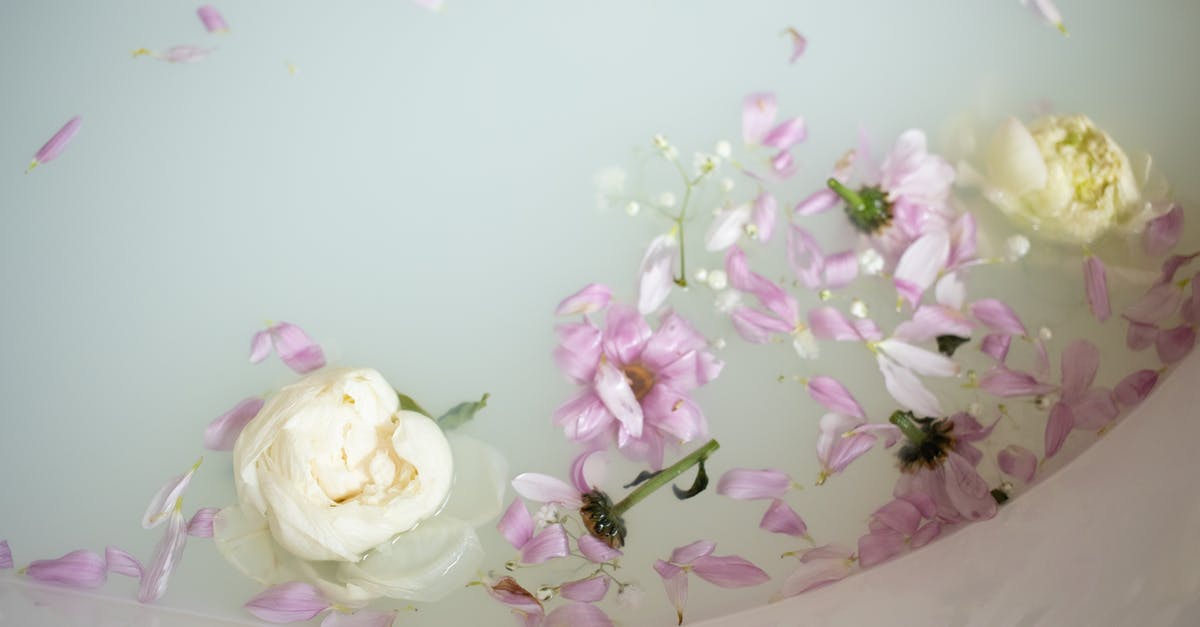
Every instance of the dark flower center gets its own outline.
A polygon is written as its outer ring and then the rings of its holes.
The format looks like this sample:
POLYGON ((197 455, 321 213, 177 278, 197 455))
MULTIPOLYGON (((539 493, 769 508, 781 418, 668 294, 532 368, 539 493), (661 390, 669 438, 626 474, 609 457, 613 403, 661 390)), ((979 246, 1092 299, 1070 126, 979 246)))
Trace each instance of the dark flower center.
POLYGON ((865 186, 856 191, 849 189, 839 181, 831 178, 828 182, 829 187, 839 195, 845 202, 844 209, 849 220, 858 231, 867 234, 875 234, 890 224, 893 216, 892 207, 887 198, 887 194, 878 186, 865 186))
POLYGON ((652 372, 643 366, 638 364, 634 364, 625 367, 624 373, 637 400, 640 401, 649 393, 655 384, 655 378, 652 372))
POLYGON ((952 335, 941 335, 936 338, 938 352, 948 357, 952 357, 958 348, 969 341, 969 338, 952 335))
POLYGON ((931 469, 937 468, 944 462, 948 453, 955 446, 955 439, 952 434, 954 423, 949 419, 917 418, 911 411, 895 411, 889 420, 900 429, 906 440, 897 452, 902 472, 913 473, 923 467, 931 469))
POLYGON ((623 547, 626 535, 625 523, 621 516, 615 513, 610 498, 603 492, 599 490, 593 490, 582 495, 583 504, 580 510, 582 520, 589 533, 614 548, 619 549, 623 547))

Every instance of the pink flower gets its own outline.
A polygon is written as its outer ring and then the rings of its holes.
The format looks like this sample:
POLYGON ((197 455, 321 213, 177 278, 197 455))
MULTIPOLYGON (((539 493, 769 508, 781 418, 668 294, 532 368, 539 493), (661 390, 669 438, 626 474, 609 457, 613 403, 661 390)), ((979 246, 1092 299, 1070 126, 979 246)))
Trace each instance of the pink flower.
MULTIPOLYGON (((807 133, 803 118, 797 117, 776 124, 777 104, 774 94, 766 93, 756 93, 746 97, 743 104, 743 138, 746 144, 752 146, 761 146, 778 151, 766 162, 769 176, 775 179, 786 179, 795 174, 796 168, 790 150, 794 145, 805 140, 807 133)), ((746 171, 750 176, 759 177, 754 172, 746 171)))
POLYGON ((667 560, 657 560, 653 566, 663 580, 668 598, 676 610, 678 623, 682 624, 688 589, 688 573, 692 572, 702 579, 723 588, 738 588, 758 585, 770 579, 765 572, 740 556, 713 556, 716 544, 709 541, 701 540, 691 544, 676 548, 667 560))
POLYGON ((662 467, 665 445, 690 442, 707 434, 707 422, 700 408, 691 398, 691 391, 717 377, 723 365, 707 349, 707 341, 689 322, 674 312, 665 313, 654 331, 636 310, 620 303, 608 306, 604 329, 597 327, 589 320, 558 326, 559 344, 555 351, 555 359, 561 370, 584 390, 556 410, 554 419, 569 439, 599 449, 612 440, 627 458, 647 462, 654 470, 662 467))
POLYGON ((272 347, 286 365, 298 374, 304 374, 323 367, 326 363, 322 349, 299 326, 286 322, 280 322, 256 333, 252 339, 250 359, 251 363, 260 363, 270 354, 272 347))
POLYGON ((971 444, 989 436, 993 427, 984 427, 969 414, 961 413, 948 419, 916 418, 909 412, 894 412, 890 421, 904 436, 906 442, 898 451, 902 472, 893 492, 894 497, 914 503, 925 502, 933 504, 927 517, 940 523, 955 523, 987 519, 995 516, 997 504, 986 481, 978 473, 976 468, 983 454, 971 444))

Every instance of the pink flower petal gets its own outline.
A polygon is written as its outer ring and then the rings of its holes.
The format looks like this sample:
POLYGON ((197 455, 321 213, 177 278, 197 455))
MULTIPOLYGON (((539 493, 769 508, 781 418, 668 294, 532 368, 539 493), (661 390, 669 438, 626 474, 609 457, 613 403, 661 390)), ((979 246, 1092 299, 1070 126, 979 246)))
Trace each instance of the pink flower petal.
MULTIPOLYGON (((496 600, 514 609, 514 613, 518 613, 527 618, 541 619, 544 613, 542 604, 534 595, 524 588, 512 577, 504 576, 493 584, 486 586, 487 593, 496 600)), ((534 625, 541 625, 537 621, 534 625)))
POLYGON ((844 287, 854 281, 858 277, 859 265, 857 255, 852 251, 845 251, 827 256, 824 261, 824 281, 826 286, 831 289, 838 289, 844 287))
POLYGON ((726 472, 719 481, 716 489, 717 493, 737 500, 778 499, 785 495, 790 489, 792 485, 792 480, 787 474, 775 469, 754 470, 742 468, 735 468, 726 472))
POLYGON ((877 348, 898 364, 923 376, 944 377, 954 376, 959 370, 958 365, 951 359, 939 353, 931 351, 894 339, 889 339, 878 343, 877 348))
POLYGON ((909 540, 909 546, 913 549, 918 549, 927 544, 940 535, 941 525, 935 521, 928 523, 920 528, 909 540))
POLYGON ((822 188, 799 202, 793 210, 795 215, 802 216, 813 215, 827 211, 837 206, 840 202, 840 197, 832 190, 828 188, 822 188))
POLYGON ((817 289, 822 284, 822 275, 824 268, 825 258, 818 242, 807 230, 795 225, 791 225, 786 238, 786 250, 789 265, 796 277, 809 289, 817 289))
POLYGON ((875 446, 877 439, 872 433, 857 433, 849 436, 839 436, 838 440, 834 441, 827 455, 821 457, 824 472, 835 474, 843 472, 848 465, 875 446))
POLYGON ((1195 259, 1200 256, 1200 251, 1185 255, 1172 255, 1165 260, 1162 265, 1162 271, 1158 283, 1169 283, 1173 281, 1174 277, 1178 270, 1188 265, 1195 259))
POLYGON ((589 534, 583 534, 579 538, 577 543, 580 551, 587 559, 593 562, 600 563, 610 562, 623 554, 620 550, 613 548, 605 542, 589 534))
POLYGON ((1067 31, 1061 13, 1052 0, 1021 0, 1021 3, 1029 7, 1032 12, 1040 19, 1046 23, 1056 28, 1066 35, 1067 31))
POLYGON ((778 285, 762 276, 750 270, 746 261, 744 252, 740 247, 734 246, 726 253, 726 267, 730 283, 735 289, 754 295, 765 308, 793 327, 799 323, 799 309, 795 299, 778 285))
POLYGON ((912 503, 903 499, 894 499, 878 509, 872 514, 870 527, 873 531, 877 529, 887 529, 901 534, 905 537, 910 536, 916 532, 922 520, 922 512, 912 503))
POLYGON ((976 257, 977 247, 977 227, 975 219, 971 213, 963 213, 952 223, 950 232, 951 240, 951 249, 947 267, 954 268, 976 257))
POLYGON ((831 307, 818 307, 808 313, 809 325, 815 337, 824 340, 849 341, 857 341, 861 339, 859 333, 846 317, 839 311, 831 307))
POLYGON ((649 314, 658 310, 667 300, 675 284, 675 273, 679 250, 678 242, 673 235, 668 234, 659 236, 652 240, 643 256, 638 275, 638 311, 643 314, 649 314))
POLYGON ((770 577, 764 571, 747 560, 739 556, 709 556, 700 557, 694 562, 693 571, 696 575, 708 582, 723 588, 736 588, 754 586, 768 581, 770 577))
POLYGON ((925 342, 944 335, 951 335, 959 337, 970 337, 975 325, 961 313, 949 307, 941 305, 922 305, 916 309, 911 320, 903 322, 897 327, 893 335, 898 339, 914 343, 925 342))
POLYGON ((743 102, 743 114, 742 119, 743 139, 746 144, 758 144, 767 133, 774 121, 777 114, 777 104, 774 94, 768 93, 755 93, 747 96, 743 102))
POLYGON ((896 364, 883 355, 877 355, 877 364, 884 378, 885 386, 891 395, 900 405, 917 413, 921 416, 942 416, 941 406, 936 396, 932 394, 912 371, 896 364))
POLYGON ((13 559, 10 547, 7 540, 0 540, 0 570, 13 568, 13 559))
POLYGON ((533 501, 544 503, 557 503, 572 509, 580 507, 582 502, 579 492, 558 478, 543 474, 535 473, 525 473, 515 476, 511 483, 515 491, 522 496, 533 501))
POLYGON ((582 315, 599 311, 607 307, 612 297, 612 293, 609 287, 601 284, 593 283, 584 287, 577 292, 563 299, 556 308, 555 315, 562 316, 582 315))
POLYGON ((838 380, 825 376, 815 376, 808 381, 808 390, 811 398, 832 412, 865 420, 866 416, 864 411, 850 392, 838 380))
POLYGON ((1089 341, 1080 339, 1072 342, 1064 349, 1061 358, 1062 390, 1062 400, 1070 403, 1082 396, 1085 391, 1091 387, 1095 379, 1099 366, 1100 353, 1096 346, 1089 341))
POLYGON ((399 610, 391 610, 385 611, 366 609, 358 609, 349 614, 338 611, 331 612, 325 616, 320 624, 320 627, 391 627, 394 623, 399 610))
POLYGON ((1097 430, 1107 427, 1119 414, 1119 409, 1111 391, 1105 388, 1095 388, 1089 390, 1080 398, 1071 402, 1071 407, 1074 417, 1074 428, 1089 430, 1097 430))
POLYGON ((564 557, 570 554, 568 537, 562 525, 555 524, 548 526, 535 536, 521 548, 521 562, 525 564, 540 564, 552 559, 564 557))
POLYGON ((560 343, 555 347, 553 355, 556 366, 569 378, 579 384, 588 385, 595 377, 596 369, 602 354, 602 332, 589 321, 559 325, 554 329, 560 343))
POLYGON ((1001 365, 985 373, 979 383, 980 388, 995 396, 1006 397, 1032 396, 1051 392, 1055 390, 1055 386, 1041 382, 1028 373, 1011 370, 1001 365))
POLYGON ((674 549, 669 559, 672 564, 685 565, 690 564, 701 557, 710 555, 715 549, 715 543, 705 540, 699 540, 687 545, 674 549))
POLYGON ((1018 445, 1010 445, 1000 451, 997 455, 997 462, 1002 472, 1026 482, 1031 481, 1036 473, 1038 460, 1035 454, 1027 449, 1018 445))
POLYGON ((187 534, 194 537, 207 538, 213 537, 213 532, 214 518, 220 510, 217 508, 202 508, 196 512, 188 522, 187 527, 187 534))
POLYGON ((787 150, 796 144, 804 141, 807 136, 807 129, 803 118, 798 117, 784 121, 773 128, 766 134, 761 143, 779 150, 787 150))
POLYGON ((271 336, 276 352, 284 363, 295 372, 299 374, 304 374, 323 367, 326 363, 322 349, 299 327, 287 322, 280 322, 270 328, 271 336))
POLYGON ((776 179, 783 180, 789 178, 796 173, 796 168, 793 155, 789 152, 785 151, 781 151, 774 156, 771 161, 772 172, 776 179))
POLYGON ((1178 204, 1172 204, 1169 210, 1164 214, 1149 222, 1143 234, 1143 244, 1145 252, 1149 255, 1157 257, 1167 254, 1178 242, 1182 233, 1184 222, 1183 208, 1178 204))
POLYGON ((677 622, 681 625, 683 621, 683 610, 686 604, 688 589, 688 581, 687 572, 676 565, 657 559, 653 567, 663 580, 668 600, 677 611, 677 622))
POLYGON ((1000 364, 1004 364, 1011 342, 1012 335, 1000 333, 993 333, 984 337, 981 344, 980 351, 993 358, 1000 364))
POLYGON ((851 552, 841 548, 828 545, 811 549, 800 556, 800 565, 784 582, 778 594, 781 597, 793 596, 839 581, 849 575, 853 569, 853 564, 850 560, 851 552))
POLYGON ((1047 460, 1058 452, 1074 426, 1075 418, 1070 406, 1062 402, 1057 402, 1051 410, 1047 424, 1044 438, 1045 456, 1047 460))
POLYGON ((860 537, 858 544, 858 556, 861 567, 866 568, 882 563, 894 557, 905 550, 905 538, 899 533, 889 530, 879 530, 860 537))
POLYGON ((1084 260, 1085 289, 1088 302, 1092 312, 1096 319, 1103 322, 1111 316, 1111 308, 1108 291, 1106 270, 1104 265, 1098 257, 1088 255, 1084 260))
POLYGON ((1129 407, 1137 405, 1147 398, 1158 382, 1159 374, 1153 370, 1144 369, 1133 372, 1116 385, 1114 389, 1114 398, 1122 405, 1129 407))
POLYGON ((249 397, 241 401, 230 410, 213 420, 206 428, 204 435, 204 447, 210 450, 221 451, 231 451, 239 435, 244 428, 257 414, 265 403, 261 397, 249 397))
POLYGON ((594 577, 563 583, 560 590, 561 595, 567 599, 587 603, 592 603, 602 600, 609 590, 609 579, 605 574, 594 577))
POLYGON ((105 559, 96 553, 85 550, 77 550, 55 559, 33 561, 25 570, 24 574, 37 581, 79 588, 95 588, 105 584, 107 572, 105 559))
POLYGON ((906 299, 913 307, 917 306, 924 291, 934 284, 940 272, 947 267, 950 251, 949 236, 944 231, 935 231, 923 235, 909 246, 901 256, 894 273, 895 284, 902 297, 906 299))
POLYGON ((306 621, 332 607, 316 587, 306 583, 296 582, 288 582, 271 587, 247 601, 244 606, 250 613, 261 620, 272 623, 289 623, 306 621))
POLYGON ((1139 351, 1154 345, 1159 333, 1159 328, 1155 325, 1136 322, 1129 320, 1128 325, 1126 341, 1127 347, 1132 350, 1139 351))
POLYGON ((610 306, 606 315, 603 349, 607 358, 623 365, 636 362, 646 343, 654 333, 645 319, 635 308, 619 303, 610 306))
POLYGON ((572 482, 579 493, 586 493, 602 485, 607 472, 607 451, 601 450, 584 451, 573 460, 571 470, 572 482))
POLYGON ((1178 311, 1183 298, 1182 290, 1173 283, 1165 283, 1153 286, 1141 299, 1125 311, 1124 316, 1132 321, 1149 324, 1156 324, 1162 322, 1175 315, 1178 311))
POLYGON ((142 519, 142 528, 147 529, 152 528, 162 523, 172 513, 178 500, 186 490, 194 473, 201 463, 202 459, 195 463, 189 471, 182 475, 176 476, 167 481, 152 499, 142 519))
POLYGON ((970 307, 971 314, 992 331, 1017 336, 1026 336, 1027 332, 1025 327, 1011 307, 996 299, 984 299, 973 303, 970 307))
POLYGON ((1160 332, 1156 339, 1155 346, 1159 359, 1165 364, 1172 364, 1181 360, 1191 352, 1196 342, 1196 332, 1190 325, 1185 325, 1160 332))
POLYGON ((81 126, 81 116, 75 116, 66 123, 38 150, 26 171, 27 172, 39 165, 53 161, 66 149, 78 132, 81 126))
POLYGON ((117 547, 111 546, 107 546, 105 553, 105 559, 107 572, 134 578, 141 578, 143 574, 143 568, 141 562, 135 557, 129 553, 117 547))
POLYGON ((573 603, 557 607, 546 616, 545 627, 612 627, 612 621, 599 607, 585 603, 573 603))
POLYGON ((808 533, 806 522, 785 502, 777 499, 772 502, 764 514, 760 522, 759 527, 769 532, 783 534, 798 537, 805 537, 808 533))
POLYGON ((772 238, 777 220, 777 202, 774 196, 764 191, 757 196, 754 203, 751 221, 757 229, 756 238, 762 242, 769 242, 772 238))
POLYGON ((612 413, 631 437, 637 438, 642 435, 644 419, 642 408, 634 394, 629 382, 624 373, 608 361, 602 361, 598 367, 593 385, 594 390, 607 409, 612 413))
POLYGON ((269 355, 272 347, 270 334, 268 330, 260 330, 253 335, 251 344, 250 363, 259 363, 266 359, 269 355))
POLYGON ((216 8, 210 5, 203 5, 197 9, 197 14, 208 33, 222 33, 228 31, 228 24, 216 8))
POLYGON ((176 500, 175 507, 170 516, 167 528, 156 547, 145 574, 141 580, 137 597, 140 603, 150 603, 158 600, 165 594, 171 574, 180 561, 187 539, 187 523, 182 512, 182 497, 176 500))
POLYGON ((794 28, 789 27, 786 31, 792 42, 792 53, 789 59, 789 63, 795 63, 805 53, 807 46, 807 39, 794 28))

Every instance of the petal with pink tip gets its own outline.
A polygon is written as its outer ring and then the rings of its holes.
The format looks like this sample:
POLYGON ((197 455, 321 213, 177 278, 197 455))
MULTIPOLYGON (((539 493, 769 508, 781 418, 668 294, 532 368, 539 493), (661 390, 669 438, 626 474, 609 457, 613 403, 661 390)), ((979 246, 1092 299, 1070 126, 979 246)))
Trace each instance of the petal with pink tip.
POLYGON ((1182 290, 1173 283, 1165 283, 1153 286, 1141 299, 1125 311, 1124 316, 1132 321, 1149 324, 1156 324, 1162 322, 1175 315, 1178 311, 1183 298, 1182 290))
POLYGON ((1011 307, 997 299, 983 299, 974 303, 970 307, 971 314, 992 331, 1018 336, 1027 336, 1026 328, 1011 307))
POLYGON ((1090 308, 1097 320, 1103 322, 1111 316, 1111 308, 1108 290, 1106 269, 1103 263, 1098 257, 1088 256, 1084 260, 1085 291, 1090 308))
POLYGON ((260 363, 268 357, 271 351, 271 339, 269 331, 265 330, 260 330, 253 335, 251 343, 250 363, 260 363))
POLYGON ((803 118, 797 117, 785 121, 772 128, 764 137, 761 143, 765 146, 769 146, 781 150, 787 150, 796 144, 804 141, 807 136, 807 128, 803 118))
POLYGON ((759 144, 770 129, 777 114, 777 104, 774 94, 768 93, 755 93, 747 96, 743 102, 742 128, 743 134, 743 139, 746 144, 759 144))
POLYGON ((606 359, 598 366, 593 386, 596 393, 605 406, 622 425, 625 431, 633 438, 639 438, 642 434, 644 418, 642 409, 624 373, 606 359))
POLYGON ((859 333, 846 317, 839 311, 831 307, 818 307, 808 313, 809 325, 815 337, 824 340, 849 341, 857 341, 861 339, 859 333))
POLYGON ((299 326, 286 322, 281 322, 269 328, 275 351, 286 365, 295 372, 299 374, 304 374, 323 367, 326 363, 322 349, 299 326))
POLYGON ((838 380, 825 376, 815 376, 808 381, 808 390, 811 398, 832 412, 865 420, 866 416, 864 411, 850 392, 838 380))
POLYGON ((779 151, 771 160, 772 173, 776 179, 783 180, 791 177, 797 170, 793 155, 787 151, 779 151))
POLYGON ((571 603, 559 607, 550 612, 546 617, 544 627, 612 627, 612 621, 601 609, 593 605, 585 603, 571 603))
POLYGON ((649 245, 642 259, 638 275, 638 311, 643 314, 649 314, 658 310, 667 300, 675 284, 675 269, 679 246, 674 236, 668 234, 656 237, 649 245))
POLYGON ((216 8, 210 5, 203 5, 197 9, 197 14, 208 33, 222 33, 228 31, 228 24, 216 8))
POLYGON ((79 588, 95 588, 105 584, 107 572, 105 559, 96 553, 85 550, 76 550, 55 559, 33 561, 25 570, 23 574, 37 581, 79 588))
POLYGON ((605 574, 594 577, 563 583, 560 589, 560 593, 564 598, 585 603, 591 603, 601 601, 607 593, 609 588, 609 579, 605 574))
POLYGON ((1000 364, 1004 364, 1011 342, 1012 335, 1001 333, 992 333, 984 337, 981 344, 980 351, 991 357, 1000 364))
POLYGON ((1147 398, 1158 382, 1159 374, 1155 370, 1144 369, 1131 373, 1114 387, 1114 397, 1118 403, 1127 407, 1135 406, 1147 398))
POLYGON ((612 292, 608 286, 592 282, 561 301, 556 308, 555 315, 562 316, 582 315, 599 311, 607 307, 612 297, 612 292))
POLYGON ((923 376, 944 377, 954 376, 958 373, 959 367, 953 360, 941 354, 921 348, 912 345, 895 339, 889 339, 878 343, 877 348, 900 365, 923 376))
POLYGON ((143 568, 141 562, 131 554, 117 547, 111 546, 107 546, 105 552, 105 560, 108 573, 114 573, 133 578, 141 578, 143 574, 143 568))
POLYGON ((1159 329, 1156 325, 1141 323, 1129 320, 1126 338, 1127 347, 1133 350, 1138 351, 1143 350, 1154 344, 1159 334, 1159 329))
POLYGON ((896 364, 883 355, 877 355, 877 364, 884 378, 885 386, 890 394, 900 405, 917 413, 921 416, 938 416, 942 415, 940 403, 935 395, 930 392, 912 371, 896 364))
POLYGON ((185 474, 174 477, 167 481, 152 499, 142 519, 142 527, 146 529, 152 528, 162 523, 171 513, 174 509, 177 501, 186 490, 194 473, 202 461, 202 458, 185 474))
POLYGON ((754 202, 751 223, 756 227, 756 238, 762 242, 769 242, 772 238, 777 220, 778 204, 774 196, 764 191, 757 196, 754 202))
POLYGON ((194 537, 208 538, 212 538, 214 531, 213 527, 215 518, 220 508, 202 508, 196 512, 187 524, 187 534, 194 537))
POLYGON ((577 543, 581 553, 590 561, 598 563, 604 563, 612 561, 623 554, 620 550, 614 548, 605 542, 589 534, 583 534, 579 538, 577 543))
POLYGON ((669 559, 670 563, 681 565, 687 565, 702 557, 710 555, 715 549, 715 543, 705 540, 699 540, 687 545, 674 549, 669 559))
POLYGON ((1000 451, 997 455, 997 462, 1002 472, 1026 482, 1031 481, 1036 473, 1038 460, 1035 454, 1027 449, 1018 445, 1010 445, 1000 451))
POLYGON ((11 550, 7 540, 0 540, 0 570, 9 569, 13 569, 13 560, 11 550))
POLYGON ((274 623, 289 623, 309 620, 331 607, 330 602, 326 600, 319 590, 310 584, 298 582, 288 582, 271 587, 247 601, 244 606, 248 612, 263 621, 274 623))
POLYGON ((758 527, 767 531, 797 537, 805 537, 808 532, 806 524, 802 518, 784 501, 776 499, 770 505, 764 514, 758 527))
POLYGON ((894 273, 895 283, 902 296, 913 306, 917 305, 923 292, 933 285, 939 274, 947 265, 950 251, 949 235, 942 231, 935 231, 923 235, 909 246, 901 256, 894 273))
POLYGON ((653 334, 648 323, 636 309, 620 302, 610 306, 606 314, 603 347, 605 355, 611 360, 623 365, 633 363, 638 359, 645 344, 653 334))
POLYGON ((1191 352, 1196 342, 1196 331, 1189 325, 1182 325, 1178 327, 1160 332, 1156 338, 1155 345, 1158 357, 1165 364, 1172 364, 1181 360, 1191 352))
POLYGON ((941 305, 921 305, 913 314, 912 319, 898 325, 893 335, 898 339, 916 343, 928 341, 944 335, 951 335, 964 338, 970 337, 975 325, 961 313, 949 307, 941 305))
POLYGON ((580 494, 588 492, 603 484, 607 471, 607 451, 601 450, 584 451, 573 460, 571 468, 572 483, 580 494))
POLYGON ((77 134, 81 126, 81 116, 75 116, 66 123, 37 151, 26 172, 41 164, 50 162, 57 158, 66 148, 77 134))
POLYGON ((557 503, 573 509, 582 506, 582 501, 579 492, 558 478, 543 474, 535 473, 523 473, 514 477, 511 483, 515 491, 522 496, 533 501, 544 503, 557 503))
POLYGON ((1045 456, 1047 460, 1058 452, 1074 426, 1075 418, 1070 406, 1062 402, 1057 402, 1051 410, 1047 424, 1044 438, 1045 456))
POLYGON ((676 565, 660 560, 656 560, 654 568, 663 581, 668 599, 677 612, 677 622, 681 625, 683 621, 683 610, 687 600, 688 586, 687 572, 676 565))
POLYGON ((858 542, 858 556, 861 567, 868 568, 891 559, 902 552, 905 547, 905 539, 901 534, 890 530, 883 530, 870 533, 861 537, 858 542))
POLYGON ((717 493, 738 500, 779 499, 789 491, 792 485, 792 480, 787 474, 775 469, 768 469, 756 470, 741 468, 735 468, 726 472, 719 481, 716 489, 717 493))
POLYGON ((179 562, 186 544, 187 536, 187 523, 182 512, 182 497, 175 501, 175 507, 170 516, 167 528, 156 547, 144 576, 141 580, 137 597, 140 603, 150 603, 158 600, 165 594, 172 572, 179 562))
POLYGON ((1178 204, 1172 204, 1171 208, 1164 214, 1150 221, 1143 233, 1143 244, 1145 252, 1149 255, 1158 257, 1167 254, 1179 241, 1184 224, 1183 208, 1178 204))
POLYGON ((320 627, 391 627, 394 623, 399 610, 391 610, 385 611, 366 609, 359 609, 350 613, 344 613, 337 611, 331 612, 325 616, 320 624, 320 627))
POLYGON ((815 192, 798 203, 793 210, 795 215, 804 216, 813 215, 827 211, 837 206, 840 201, 840 197, 832 190, 828 188, 824 188, 815 192))
POLYGON ((221 451, 228 451, 232 450, 237 439, 243 429, 260 411, 265 401, 259 397, 249 397, 241 401, 231 409, 212 421, 206 428, 204 435, 204 447, 210 450, 221 451))
POLYGON ((771 579, 764 571, 747 560, 739 556, 708 556, 698 558, 693 565, 693 572, 702 579, 723 588, 738 588, 758 585, 771 579))
POLYGON ((569 555, 569 541, 565 530, 560 523, 548 526, 535 536, 521 548, 521 562, 525 564, 540 564, 552 559, 560 558, 569 555))
POLYGON ((1095 379, 1099 366, 1100 354, 1096 346, 1088 341, 1083 339, 1073 341, 1064 350, 1061 357, 1062 391, 1063 400, 1070 403, 1079 398, 1091 387, 1095 379))
POLYGON ((1001 365, 985 373, 979 383, 980 388, 993 395, 1007 398, 1011 397, 1030 396, 1048 393, 1054 391, 1055 386, 1041 382, 1028 373, 1012 370, 1001 365))
POLYGON ((827 256, 824 261, 824 281, 826 286, 831 289, 838 289, 844 287, 854 281, 858 277, 859 265, 857 255, 852 251, 845 251, 827 256))

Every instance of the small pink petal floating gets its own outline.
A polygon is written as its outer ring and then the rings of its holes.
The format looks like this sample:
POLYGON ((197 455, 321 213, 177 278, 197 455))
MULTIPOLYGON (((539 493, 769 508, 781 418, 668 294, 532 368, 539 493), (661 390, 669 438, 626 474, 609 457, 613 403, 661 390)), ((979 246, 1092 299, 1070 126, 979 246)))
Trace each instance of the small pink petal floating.
POLYGON ((1051 410, 1047 424, 1044 439, 1045 457, 1050 458, 1058 452, 1075 424, 1075 417, 1073 411, 1066 403, 1057 402, 1051 410))
POLYGON ((698 576, 708 582, 723 588, 737 588, 758 585, 770 579, 769 575, 752 563, 742 557, 734 555, 726 556, 715 556, 709 555, 697 559, 692 566, 692 571, 698 576))
POLYGON ((513 547, 519 550, 532 538, 534 530, 534 523, 524 503, 519 499, 515 499, 503 515, 497 524, 497 529, 513 547))
POLYGON ((224 33, 228 32, 229 28, 226 21, 216 8, 210 5, 203 5, 197 9, 197 15, 208 33, 224 33))
POLYGON ((244 605, 248 612, 261 620, 273 623, 286 623, 306 621, 328 609, 332 606, 314 586, 299 582, 289 582, 271 587, 247 601, 244 605))
POLYGON ((195 513, 192 518, 188 521, 186 530, 188 535, 195 537, 208 538, 212 538, 214 532, 213 527, 215 517, 220 510, 217 508, 202 508, 195 513))
POLYGON ((677 614, 677 624, 682 625, 683 619, 683 610, 686 604, 688 589, 688 580, 687 571, 673 564, 658 559, 653 567, 662 579, 668 600, 675 609, 677 614))
POLYGON ((838 380, 825 376, 815 376, 809 380, 807 387, 811 397, 827 409, 832 412, 865 420, 866 416, 864 411, 850 392, 838 380))
POLYGON ((788 62, 794 64, 806 51, 808 41, 796 28, 790 27, 784 32, 790 37, 792 44, 792 53, 788 62))
POLYGON ((193 63, 201 61, 208 57, 216 49, 192 45, 177 45, 160 52, 142 48, 133 51, 133 57, 145 56, 170 63, 193 63))
POLYGON ((265 402, 261 397, 249 397, 241 401, 231 409, 211 422, 205 430, 204 439, 205 448, 216 451, 231 451, 243 428, 258 414, 265 402))
POLYGON ((760 522, 760 528, 770 532, 799 537, 805 537, 808 532, 804 520, 785 502, 777 499, 771 503, 760 522))
POLYGON ((1159 358, 1164 364, 1172 364, 1181 360, 1189 354, 1195 345, 1197 337, 1195 330, 1189 325, 1182 325, 1176 328, 1164 330, 1158 334, 1155 343, 1156 350, 1159 358))
POLYGON ((185 474, 174 477, 167 481, 152 499, 142 519, 142 525, 144 529, 149 529, 161 524, 174 509, 177 501, 182 495, 188 486, 193 475, 204 459, 200 458, 185 474))
POLYGON ((620 550, 613 548, 605 542, 589 534, 584 534, 579 537, 577 542, 580 552, 584 557, 593 562, 598 563, 610 562, 623 554, 620 550))
POLYGON ((568 582, 561 585, 560 592, 564 598, 585 603, 590 603, 602 600, 609 590, 609 579, 605 574, 580 580, 568 582))
POLYGON ((141 578, 143 575, 143 567, 140 561, 135 557, 129 553, 117 547, 111 546, 107 546, 105 553, 106 568, 109 573, 114 573, 133 578, 141 578))
POLYGON ((554 559, 564 557, 570 554, 569 539, 563 526, 558 524, 548 526, 530 540, 520 549, 521 553, 520 560, 522 564, 539 564, 554 559))
POLYGON ((861 567, 868 568, 891 559, 905 550, 905 538, 901 534, 889 529, 885 529, 872 532, 861 537, 858 542, 858 560, 861 567))
POLYGON ((1108 289, 1106 269, 1102 261, 1097 257, 1089 255, 1085 258, 1084 263, 1085 289, 1088 302, 1092 312, 1098 321, 1105 322, 1111 315, 1111 308, 1108 289))
POLYGON ((1166 213, 1150 221, 1143 233, 1143 245, 1145 252, 1149 255, 1157 257, 1167 254, 1178 242, 1182 233, 1184 222, 1183 207, 1174 203, 1166 213))
POLYGON ((716 489, 717 493, 737 500, 780 499, 792 487, 792 480, 786 473, 773 469, 756 470, 740 468, 728 470, 720 479, 716 489))
POLYGON ((26 174, 39 165, 53 161, 64 151, 79 131, 81 124, 81 116, 74 116, 62 127, 38 150, 27 169, 26 174))
POLYGON ((1004 333, 992 333, 984 337, 981 343, 980 350, 1001 364, 1005 362, 1010 345, 1012 336, 1004 333))
POLYGON ((13 560, 11 550, 7 540, 0 540, 0 570, 13 568, 13 560))
POLYGON ((1031 396, 1053 392, 1056 386, 1041 382, 1028 373, 1013 370, 1000 366, 985 373, 979 383, 980 388, 996 396, 1003 397, 1010 397, 1031 396))
POLYGON ((252 339, 250 361, 255 364, 263 361, 270 353, 272 347, 286 365, 298 374, 305 374, 322 367, 326 364, 323 350, 299 326, 286 322, 281 322, 270 326, 265 330, 257 332, 252 339))
POLYGON ((516 492, 527 499, 543 503, 556 503, 572 509, 578 508, 583 505, 580 493, 567 483, 558 478, 538 473, 523 473, 513 478, 511 485, 516 492))
POLYGON ((76 550, 56 559, 36 560, 23 570, 25 575, 40 582, 52 583, 79 588, 97 588, 105 583, 107 574, 106 560, 96 553, 86 550, 76 550))
POLYGON ((1002 472, 1009 475, 1020 479, 1025 482, 1031 481, 1036 473, 1037 465, 1037 456, 1031 451, 1018 445, 1010 445, 998 453, 997 458, 998 464, 1002 472))
POLYGON ((174 509, 171 514, 167 528, 156 547, 148 568, 141 581, 137 597, 140 603, 150 603, 158 600, 165 594, 171 574, 180 561, 187 539, 187 523, 182 512, 182 497, 176 500, 174 509))
POLYGON ((582 315, 599 311, 607 307, 612 297, 611 289, 607 286, 593 282, 560 302, 555 311, 555 315, 562 316, 582 315))
POLYGON ((1113 392, 1115 400, 1122 405, 1129 407, 1135 406, 1145 400, 1158 382, 1159 373, 1153 370, 1143 369, 1134 372, 1127 376, 1115 386, 1113 392))
POLYGON ((971 314, 992 331, 1017 336, 1023 336, 1027 334, 1026 328, 1011 307, 997 299, 983 299, 974 303, 970 307, 971 314))

